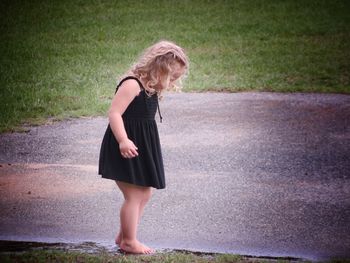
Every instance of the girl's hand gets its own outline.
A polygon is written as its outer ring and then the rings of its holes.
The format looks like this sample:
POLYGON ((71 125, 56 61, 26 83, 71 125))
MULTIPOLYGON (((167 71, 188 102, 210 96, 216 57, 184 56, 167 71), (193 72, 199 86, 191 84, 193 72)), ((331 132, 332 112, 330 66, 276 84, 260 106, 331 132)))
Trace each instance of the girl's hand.
POLYGON ((124 158, 132 158, 138 156, 138 152, 137 151, 138 149, 132 141, 126 138, 119 143, 119 147, 121 154, 124 158))

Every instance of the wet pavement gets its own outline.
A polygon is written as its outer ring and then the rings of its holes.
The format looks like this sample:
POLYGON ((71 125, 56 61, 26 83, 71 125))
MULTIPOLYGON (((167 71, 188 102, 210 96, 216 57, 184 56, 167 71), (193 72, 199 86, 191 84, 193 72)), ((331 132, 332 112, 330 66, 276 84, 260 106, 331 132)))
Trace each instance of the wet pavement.
MULTIPOLYGON (((350 257, 350 138, 350 96, 329 94, 225 93, 167 94, 160 104, 164 122, 158 124, 166 169, 167 189, 155 191, 152 200, 146 208, 144 217, 139 229, 139 236, 142 241, 158 249, 181 249, 208 252, 236 253, 255 256, 290 257, 318 260, 336 257, 350 257)), ((118 209, 122 202, 122 197, 112 180, 102 179, 97 174, 99 148, 107 123, 106 117, 70 120, 36 127, 29 127, 25 133, 0 134, 0 240, 36 241, 58 243, 94 242, 105 247, 113 247, 113 241, 119 224, 118 209)))

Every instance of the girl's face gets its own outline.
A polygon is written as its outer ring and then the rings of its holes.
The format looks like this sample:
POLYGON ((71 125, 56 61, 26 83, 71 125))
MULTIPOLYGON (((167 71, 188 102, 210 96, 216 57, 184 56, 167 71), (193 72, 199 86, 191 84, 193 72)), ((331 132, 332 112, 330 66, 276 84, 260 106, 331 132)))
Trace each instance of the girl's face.
POLYGON ((181 64, 179 62, 175 62, 173 66, 172 65, 172 69, 169 73, 169 86, 170 88, 174 86, 177 80, 183 75, 184 75, 185 71, 185 67, 181 64))
POLYGON ((175 61, 170 65, 169 72, 166 74, 159 74, 158 77, 158 83, 152 87, 157 91, 159 91, 170 88, 170 89, 175 87, 176 89, 176 82, 181 76, 185 74, 186 68, 184 65, 177 61, 175 61))

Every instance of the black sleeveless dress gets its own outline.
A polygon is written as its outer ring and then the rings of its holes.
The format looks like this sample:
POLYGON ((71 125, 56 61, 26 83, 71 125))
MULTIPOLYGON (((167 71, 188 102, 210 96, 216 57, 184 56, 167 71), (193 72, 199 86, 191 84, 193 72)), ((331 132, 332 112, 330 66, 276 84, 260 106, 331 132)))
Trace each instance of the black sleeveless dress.
POLYGON ((141 90, 140 92, 129 105, 122 116, 124 123, 125 129, 129 139, 134 142, 138 149, 138 156, 133 158, 123 158, 119 149, 119 145, 112 132, 110 125, 108 125, 103 139, 100 152, 98 173, 104 178, 120 181, 140 186, 153 187, 159 189, 165 188, 165 179, 162 155, 157 126, 155 119, 157 108, 159 109, 157 93, 151 96, 147 95, 141 82, 136 77, 127 77, 122 80, 117 87, 117 90, 126 79, 134 79, 139 83, 141 90))

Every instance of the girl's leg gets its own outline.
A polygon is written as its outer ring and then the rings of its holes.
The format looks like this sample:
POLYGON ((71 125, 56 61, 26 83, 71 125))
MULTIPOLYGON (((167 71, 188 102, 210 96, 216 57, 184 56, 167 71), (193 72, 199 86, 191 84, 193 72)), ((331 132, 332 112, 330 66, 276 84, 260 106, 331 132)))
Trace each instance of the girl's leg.
POLYGON ((150 187, 148 187, 146 192, 145 190, 144 193, 139 209, 139 214, 138 223, 140 223, 142 215, 143 215, 144 209, 146 205, 150 199, 152 195, 152 188, 150 187))
POLYGON ((122 192, 125 200, 121 208, 120 212, 120 216, 121 230, 119 236, 115 242, 119 242, 120 248, 127 252, 132 253, 139 253, 143 254, 152 253, 153 250, 142 244, 136 238, 138 222, 139 222, 143 209, 145 205, 151 196, 151 187, 142 187, 129 184, 121 182, 117 182, 118 186, 122 192))
MULTIPOLYGON (((139 208, 138 223, 140 223, 141 218, 143 214, 144 209, 147 203, 150 199, 152 195, 152 188, 149 188, 148 191, 145 191, 145 194, 139 208)), ((119 247, 123 237, 122 228, 120 224, 120 229, 115 241, 115 242, 119 247)))
POLYGON ((122 234, 122 230, 121 225, 120 223, 120 228, 115 240, 116 245, 120 246, 120 244, 123 238, 122 234))

